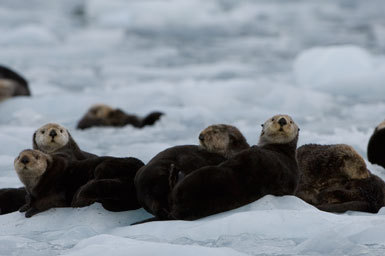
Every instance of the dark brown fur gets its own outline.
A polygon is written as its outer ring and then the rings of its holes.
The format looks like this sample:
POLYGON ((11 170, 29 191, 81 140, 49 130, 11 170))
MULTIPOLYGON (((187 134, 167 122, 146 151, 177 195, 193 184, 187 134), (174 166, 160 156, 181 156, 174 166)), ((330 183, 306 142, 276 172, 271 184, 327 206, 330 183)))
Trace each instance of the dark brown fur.
POLYGON ((322 191, 318 196, 319 204, 315 206, 319 209, 324 211, 342 213, 348 211, 360 211, 373 213, 377 213, 385 204, 385 184, 383 180, 372 173, 369 178, 363 179, 347 180, 345 184, 338 184, 338 186, 329 188, 322 191))
POLYGON ((369 162, 373 164, 377 164, 385 168, 385 127, 381 128, 382 127, 377 127, 372 134, 368 143, 367 154, 369 162))
POLYGON ((298 136, 292 142, 285 144, 267 144, 263 146, 255 146, 241 152, 232 158, 216 166, 207 166, 197 170, 185 177, 182 181, 177 183, 171 194, 171 209, 170 216, 175 219, 192 220, 236 208, 254 201, 268 194, 279 196, 294 194, 298 184, 299 176, 295 154, 296 147, 298 136))
POLYGON ((168 219, 168 213, 169 209, 168 202, 168 197, 170 190, 169 184, 170 168, 173 168, 178 174, 182 169, 183 173, 188 173, 207 165, 215 165, 225 160, 223 156, 215 153, 211 153, 199 146, 193 145, 186 145, 182 146, 176 146, 165 150, 159 153, 146 165, 139 170, 135 178, 135 186, 140 204, 149 212, 161 219, 168 219))
POLYGON ((137 128, 142 128, 146 126, 152 125, 164 114, 160 112, 152 112, 143 118, 137 116, 132 114, 127 114, 123 111, 119 109, 111 109, 106 116, 100 117, 97 116, 93 113, 95 106, 92 106, 89 110, 82 118, 78 123, 77 126, 78 129, 86 129, 92 127, 109 126, 118 127, 122 127, 126 125, 131 125, 137 128))
MULTIPOLYGON (((32 190, 30 196, 30 201, 25 208, 24 206, 22 211, 26 211, 26 217, 30 217, 37 213, 47 210, 54 207, 69 207, 77 190, 88 182, 96 177, 108 176, 110 171, 114 175, 122 172, 131 173, 126 176, 134 176, 131 172, 135 173, 143 164, 140 160, 133 158, 124 158, 102 157, 93 158, 80 161, 70 161, 67 156, 60 154, 52 154, 53 161, 49 163, 49 164, 47 169, 39 180, 37 184, 32 190), (103 168, 97 168, 105 162, 114 162, 117 158, 119 168, 115 169, 103 168), (120 164, 124 164, 124 166, 120 166, 120 164)), ((135 194, 134 186, 132 184, 131 192, 135 194)), ((132 198, 135 198, 134 205, 138 205, 135 197, 132 198)), ((130 193, 127 197, 133 197, 130 193)), ((124 195, 119 195, 119 200, 122 196, 124 195)))
POLYGON ((7 79, 12 80, 16 82, 17 86, 13 92, 12 96, 27 96, 31 95, 28 85, 28 83, 23 77, 12 70, 4 66, 1 66, 0 64, 0 79, 7 79))
POLYGON ((369 172, 364 161, 350 146, 342 144, 332 145, 325 145, 309 144, 298 147, 297 154, 298 165, 301 175, 299 186, 296 195, 305 201, 311 204, 316 205, 321 204, 318 200, 318 195, 322 190, 338 186, 345 183, 349 180, 355 178, 366 178, 369 176, 369 172), (351 164, 350 173, 345 163, 355 161, 353 166, 351 164))
POLYGON ((20 187, 22 188, 6 188, 0 189, 0 214, 5 214, 17 211, 22 206, 26 203, 26 197, 27 193, 24 187, 20 187))

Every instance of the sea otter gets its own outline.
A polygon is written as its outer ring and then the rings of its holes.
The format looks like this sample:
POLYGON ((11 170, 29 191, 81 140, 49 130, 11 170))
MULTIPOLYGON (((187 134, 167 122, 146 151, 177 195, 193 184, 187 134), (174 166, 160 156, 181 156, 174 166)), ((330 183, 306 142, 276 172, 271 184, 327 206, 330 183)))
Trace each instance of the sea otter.
POLYGON ((18 96, 27 96, 31 95, 28 85, 28 82, 21 76, 15 72, 8 68, 3 66, 0 66, 0 101, 11 97, 18 96))
POLYGON ((26 197, 27 193, 24 187, 19 187, 21 188, 4 188, 0 189, 0 214, 7 214, 19 210, 21 206, 23 206, 26 202, 26 197))
POLYGON ((370 173, 363 158, 351 146, 344 144, 326 145, 308 144, 300 147, 297 151, 297 156, 298 164, 301 175, 300 181, 296 196, 324 211, 337 212, 344 212, 350 210, 373 212, 377 212, 383 206, 385 184, 380 178, 375 175, 370 173))
POLYGON ((294 194, 298 184, 299 178, 298 168, 295 154, 298 138, 299 129, 290 116, 286 115, 276 115, 264 122, 258 145, 242 151, 231 158, 215 166, 205 166, 189 174, 176 184, 171 192, 170 199, 170 210, 169 215, 171 219, 193 220, 217 213, 233 209, 257 200, 265 195, 270 194, 278 196, 294 194))
POLYGON ((193 172, 197 169, 207 165, 215 165, 220 163, 232 156, 237 152, 249 148, 249 145, 240 131, 233 126, 220 124, 221 125, 213 125, 208 127, 201 132, 199 136, 200 146, 194 145, 187 145, 171 147, 159 153, 153 158, 143 167, 139 170, 135 178, 135 185, 139 202, 146 210, 156 216, 157 220, 169 219, 168 213, 169 209, 168 199, 170 191, 176 182, 184 178, 188 173, 193 172))
MULTIPOLYGON (((15 160, 14 166, 19 177, 29 194, 30 200, 19 210, 26 211, 25 217, 30 217, 37 213, 47 210, 54 207, 69 207, 77 190, 88 182, 96 177, 101 177, 111 175, 118 176, 123 172, 128 176, 134 176, 136 172, 143 164, 140 160, 133 158, 98 157, 82 160, 73 160, 63 153, 53 154, 49 155, 37 150, 23 150, 15 160), (105 168, 98 168, 103 162, 105 168), (108 168, 110 162, 112 167, 108 168)), ((133 207, 139 208, 135 195, 135 189, 131 180, 132 185, 130 189, 124 190, 133 193, 126 196, 133 198, 133 207)))
POLYGON ((385 168, 385 121, 383 121, 376 127, 368 142, 367 152, 368 160, 373 164, 377 164, 385 168))
POLYGON ((60 153, 64 153, 68 155, 75 160, 81 160, 89 158, 96 157, 96 155, 83 151, 79 147, 67 129, 60 125, 55 123, 49 123, 44 125, 35 131, 33 135, 33 149, 39 150, 48 154, 60 153))
POLYGON ((121 127, 127 125, 131 125, 137 128, 142 128, 146 126, 152 125, 164 114, 160 112, 153 112, 149 114, 143 118, 131 114, 127 114, 123 111, 119 109, 115 109, 107 105, 101 104, 96 104, 98 105, 93 105, 78 123, 77 128, 80 129, 86 129, 91 127, 100 126, 108 126, 121 127))

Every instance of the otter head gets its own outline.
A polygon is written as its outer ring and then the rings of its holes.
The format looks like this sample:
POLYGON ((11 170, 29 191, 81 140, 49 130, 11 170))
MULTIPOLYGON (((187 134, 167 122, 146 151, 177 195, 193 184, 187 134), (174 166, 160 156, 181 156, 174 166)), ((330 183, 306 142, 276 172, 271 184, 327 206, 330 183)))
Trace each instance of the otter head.
POLYGON ((220 124, 209 126, 202 131, 199 136, 199 141, 201 146, 210 152, 218 153, 226 157, 231 157, 236 153, 240 151, 249 147, 249 146, 241 132, 235 127, 230 125, 220 124))
POLYGON ((267 120, 262 126, 262 130, 259 141, 258 145, 261 146, 268 144, 286 144, 298 139, 299 128, 298 128, 297 124, 293 121, 291 117, 287 115, 275 115, 267 120))
POLYGON ((342 167, 342 171, 351 179, 365 179, 370 177, 370 173, 368 170, 365 162, 361 155, 352 147, 348 145, 344 144, 339 144, 335 146, 339 152, 343 164, 342 167))
POLYGON ((94 118, 103 119, 108 118, 111 113, 115 111, 116 110, 107 105, 103 104, 95 104, 97 105, 93 105, 89 110, 86 115, 89 118, 94 118))
POLYGON ((17 85, 18 84, 14 81, 13 80, 0 78, 0 101, 1 101, 8 98, 12 97, 14 93, 15 89, 17 85))
POLYGON ((27 149, 21 152, 18 157, 14 161, 14 167, 18 176, 21 181, 28 189, 33 188, 36 184, 40 176, 43 175, 52 161, 52 157, 38 150, 27 149))
POLYGON ((53 123, 49 123, 36 130, 33 136, 33 148, 38 149, 42 151, 47 153, 51 153, 65 146, 69 143, 71 139, 71 135, 69 133, 67 129, 58 124, 53 123))

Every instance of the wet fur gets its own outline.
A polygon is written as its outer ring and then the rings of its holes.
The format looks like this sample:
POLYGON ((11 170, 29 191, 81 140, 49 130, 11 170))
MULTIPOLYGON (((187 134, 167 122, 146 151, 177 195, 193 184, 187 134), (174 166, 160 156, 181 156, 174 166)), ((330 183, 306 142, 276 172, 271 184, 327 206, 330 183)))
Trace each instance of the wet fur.
POLYGON ((137 128, 142 128, 146 126, 152 125, 164 114, 160 112, 152 112, 145 117, 142 118, 132 114, 127 114, 123 111, 119 109, 114 109, 106 105, 97 105, 91 107, 88 111, 77 124, 77 129, 86 129, 92 127, 105 126, 122 127, 126 125, 131 125, 137 128))

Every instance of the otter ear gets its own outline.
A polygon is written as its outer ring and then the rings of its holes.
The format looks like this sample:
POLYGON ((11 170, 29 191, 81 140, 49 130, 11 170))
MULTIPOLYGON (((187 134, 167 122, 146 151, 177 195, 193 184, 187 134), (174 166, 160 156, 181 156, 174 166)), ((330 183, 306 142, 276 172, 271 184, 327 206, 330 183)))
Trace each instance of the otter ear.
POLYGON ((36 132, 34 132, 33 137, 33 149, 38 149, 38 147, 36 141, 36 132))

